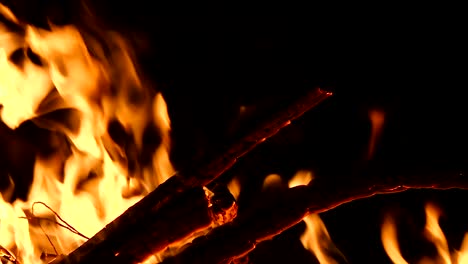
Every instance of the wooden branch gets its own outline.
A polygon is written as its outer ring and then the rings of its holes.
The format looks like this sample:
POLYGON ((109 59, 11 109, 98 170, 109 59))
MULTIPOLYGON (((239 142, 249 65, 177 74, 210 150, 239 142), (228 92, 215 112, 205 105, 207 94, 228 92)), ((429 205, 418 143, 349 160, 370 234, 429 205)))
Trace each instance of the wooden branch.
POLYGON ((56 262, 61 264, 72 263, 136 263, 161 250, 178 240, 188 236, 201 228, 206 228, 212 222, 207 209, 208 205, 206 198, 201 192, 201 187, 206 185, 215 179, 228 169, 242 156, 259 144, 275 134, 281 129, 300 116, 330 96, 332 94, 319 89, 315 89, 279 111, 263 122, 251 132, 230 146, 223 152, 208 158, 205 163, 197 164, 178 173, 162 184, 156 189, 130 208, 81 246, 66 257, 56 262), (195 221, 192 217, 199 218, 195 221))
POLYGON ((209 158, 207 162, 186 168, 179 173, 184 177, 184 184, 191 186, 204 186, 208 184, 234 165, 238 159, 264 141, 273 136, 279 131, 311 109, 316 106, 324 100, 333 94, 318 88, 309 92, 294 102, 288 104, 284 107, 278 109, 276 113, 272 113, 270 117, 266 120, 260 120, 259 125, 246 135, 235 142, 222 153, 209 158))
POLYGON ((330 210, 342 204, 359 199, 370 197, 374 195, 400 192, 410 189, 428 188, 433 189, 448 189, 453 188, 468 189, 468 169, 446 171, 442 170, 416 174, 408 174, 396 177, 371 177, 367 179, 349 179, 346 183, 323 179, 313 180, 309 186, 299 186, 279 192, 275 200, 270 199, 247 215, 237 218, 232 222, 217 228, 206 235, 195 240, 181 252, 175 256, 165 259, 162 264, 214 264, 227 263, 246 254, 255 248, 256 244, 269 239, 298 223, 307 215, 311 213, 318 213, 330 210))

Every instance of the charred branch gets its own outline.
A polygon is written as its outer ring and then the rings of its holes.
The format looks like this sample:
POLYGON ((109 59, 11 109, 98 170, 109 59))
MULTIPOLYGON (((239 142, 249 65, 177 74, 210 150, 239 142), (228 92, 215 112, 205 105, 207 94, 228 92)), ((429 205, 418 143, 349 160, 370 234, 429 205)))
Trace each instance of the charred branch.
POLYGON ((144 260, 153 253, 160 251, 171 244, 188 236, 199 229, 207 228, 213 222, 208 207, 208 202, 202 188, 225 172, 241 157, 259 144, 275 134, 293 120, 297 118, 330 96, 332 94, 319 89, 315 89, 272 115, 249 133, 228 147, 222 152, 207 158, 205 162, 191 166, 176 174, 146 196, 73 252, 58 262, 62 264, 69 263, 134 263, 144 260))
POLYGON ((196 239, 181 252, 177 255, 164 260, 163 264, 180 264, 184 263, 199 264, 231 263, 234 259, 244 256, 256 247, 258 243, 269 239, 298 223, 307 215, 311 213, 318 213, 326 211, 348 202, 373 196, 379 194, 395 193, 411 189, 429 188, 434 189, 450 189, 455 188, 468 189, 468 170, 464 169, 451 170, 437 170, 417 173, 409 172, 401 176, 389 177, 370 177, 366 179, 350 179, 339 184, 332 180, 320 179, 313 180, 308 186, 300 186, 281 191, 274 200, 270 199, 259 206, 249 214, 238 218, 227 224, 213 230, 206 235, 196 239))
POLYGON ((122 222, 113 222, 108 225, 96 235, 67 257, 57 263, 102 263, 110 260, 113 263, 133 263, 137 261, 142 261, 147 254, 154 251, 160 251, 169 245, 201 229, 204 229, 210 226, 212 222, 211 214, 209 210, 208 203, 204 190, 200 187, 173 194, 170 199, 162 204, 155 205, 154 208, 148 208, 143 211, 144 217, 127 212, 120 218, 122 222))

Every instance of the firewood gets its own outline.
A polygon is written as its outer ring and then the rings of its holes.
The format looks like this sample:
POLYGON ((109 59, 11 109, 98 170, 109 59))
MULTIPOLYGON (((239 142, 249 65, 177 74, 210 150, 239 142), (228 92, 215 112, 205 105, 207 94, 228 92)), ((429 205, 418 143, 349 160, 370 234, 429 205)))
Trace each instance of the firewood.
POLYGON ((227 224, 213 230, 206 235, 199 237, 178 254, 164 260, 162 264, 180 264, 184 263, 197 264, 211 264, 230 263, 237 258, 244 256, 254 249, 257 244, 271 238, 298 223, 307 215, 311 213, 318 213, 330 210, 342 204, 356 200, 370 197, 379 194, 395 193, 411 189, 420 189, 424 188, 435 189, 468 189, 468 169, 457 169, 428 171, 416 173, 413 171, 406 174, 394 177, 383 176, 379 177, 368 177, 364 179, 353 179, 337 184, 335 180, 315 179, 307 186, 299 186, 279 192, 277 199, 267 201, 250 214, 239 217, 227 224))
POLYGON ((212 221, 208 207, 207 200, 201 188, 211 182, 225 172, 241 157, 259 144, 275 134, 293 120, 297 118, 330 96, 331 93, 318 89, 314 89, 294 102, 279 110, 249 133, 228 147, 223 152, 207 158, 205 162, 191 166, 177 173, 126 211, 85 243, 66 257, 55 262, 60 264, 71 263, 136 263, 145 259, 153 253, 160 251, 176 241, 188 236, 197 230, 208 227, 212 221), (191 219, 195 217, 200 219, 191 219))

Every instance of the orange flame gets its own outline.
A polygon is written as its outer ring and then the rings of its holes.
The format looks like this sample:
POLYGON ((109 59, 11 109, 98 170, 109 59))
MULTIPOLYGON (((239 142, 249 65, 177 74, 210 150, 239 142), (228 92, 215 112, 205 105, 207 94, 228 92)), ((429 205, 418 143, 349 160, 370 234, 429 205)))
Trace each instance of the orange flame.
POLYGON ((170 133, 170 122, 164 98, 142 83, 132 58, 131 49, 120 35, 113 33, 105 33, 106 44, 111 54, 104 54, 96 42, 86 40, 75 26, 52 26, 50 31, 23 24, 17 20, 8 8, 0 4, 0 14, 24 31, 11 31, 6 25, 0 24, 0 119, 13 130, 28 120, 33 120, 38 126, 64 134, 70 142, 71 155, 57 153, 49 157, 36 157, 34 177, 27 201, 17 200, 9 204, 0 193, 0 247, 14 255, 21 263, 44 263, 39 259, 42 253, 66 254, 73 250, 149 192, 175 173, 169 158, 170 133), (153 126, 161 138, 161 144, 155 151, 150 165, 129 169, 133 156, 144 148, 143 136, 147 128, 153 126), (75 109, 75 115, 68 117, 67 124, 58 124, 43 118, 45 114, 61 109, 75 109), (129 151, 108 133, 109 124, 116 124, 122 132, 133 149, 129 151), (59 216, 66 220, 69 228, 61 228, 55 223, 63 220, 59 216))
POLYGON ((241 185, 239 179, 236 177, 234 177, 228 184, 228 189, 233 196, 235 200, 238 200, 239 194, 240 196, 241 189, 241 185))
MULTIPOLYGON (((468 233, 464 238, 460 251, 450 252, 449 246, 444 234, 439 224, 439 219, 441 215, 441 211, 435 205, 428 203, 425 208, 426 216, 426 226, 425 224, 424 234, 427 239, 434 244, 437 252, 436 256, 432 257, 424 257, 417 263, 424 264, 468 264, 468 233)), ((382 227, 382 236, 381 236, 385 251, 394 264, 404 264, 408 263, 401 254, 399 247, 395 224, 391 217, 387 217, 382 227)))
MULTIPOLYGON (((344 257, 334 244, 331 239, 327 229, 324 223, 318 214, 308 214, 303 220, 307 226, 305 232, 301 235, 300 240, 306 250, 307 249, 316 256, 317 260, 322 264, 335 264, 339 263, 335 257, 337 255, 344 260, 344 257)), ((304 185, 308 185, 313 179, 313 175, 311 171, 301 170, 296 173, 290 180, 288 183, 289 188, 304 185)))
POLYGON ((373 109, 369 111, 369 117, 371 124, 371 136, 370 136, 368 149, 367 158, 370 159, 373 157, 377 144, 382 133, 385 119, 385 114, 386 113, 381 110, 373 109))
POLYGON ((386 218, 382 226, 381 237, 382 242, 385 250, 387 254, 393 263, 398 264, 408 264, 401 254, 400 251, 398 242, 397 237, 397 233, 394 222, 392 218, 386 218))
POLYGON ((269 190, 273 189, 274 190, 282 187, 282 179, 280 175, 276 174, 269 174, 271 175, 267 175, 264 180, 263 183, 262 189, 265 190, 269 190))
POLYGON ((425 208, 426 212, 426 220, 425 233, 428 240, 432 242, 436 247, 438 254, 441 263, 452 263, 448 246, 447 241, 443 232, 439 225, 439 220, 441 213, 438 208, 431 204, 427 204, 425 208))
POLYGON ((298 171, 288 183, 289 188, 291 188, 302 185, 306 185, 310 183, 313 179, 313 177, 312 172, 303 170, 305 171, 298 171))
POLYGON ((305 248, 311 251, 316 257, 320 264, 337 264, 339 263, 335 258, 332 253, 337 253, 342 256, 332 241, 328 232, 325 225, 318 214, 310 214, 303 219, 306 224, 306 230, 300 238, 301 242, 305 248))

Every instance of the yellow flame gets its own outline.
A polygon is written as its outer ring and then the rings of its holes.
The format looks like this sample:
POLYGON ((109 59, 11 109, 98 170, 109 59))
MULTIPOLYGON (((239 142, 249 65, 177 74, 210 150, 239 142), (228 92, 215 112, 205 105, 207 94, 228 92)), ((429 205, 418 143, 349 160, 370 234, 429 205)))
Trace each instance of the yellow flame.
POLYGON ((47 157, 37 156, 35 164, 33 181, 26 201, 5 202, 0 193, 0 246, 14 253, 21 263, 43 263, 40 259, 41 253, 66 254, 82 244, 86 239, 58 226, 50 221, 57 221, 54 211, 83 235, 90 237, 174 173, 174 169, 169 158, 170 136, 170 120, 164 98, 141 81, 130 47, 121 35, 111 32, 103 32, 106 44, 84 38, 80 31, 74 26, 51 26, 51 30, 44 30, 20 23, 8 8, 0 4, 0 14, 24 30, 20 32, 12 31, 0 22, 0 120, 14 130, 25 121, 32 120, 40 127, 66 135, 70 144, 61 146, 64 150, 47 157), (145 146, 143 139, 146 128, 155 126, 162 142, 154 152, 149 165, 136 164, 136 168, 129 170, 129 163, 138 161, 138 154, 145 146), (62 124, 58 125, 43 119, 44 114, 65 108, 75 109, 78 114, 67 118, 68 125, 62 124), (108 127, 111 122, 117 122, 125 136, 123 146, 109 135, 108 127), (106 45, 109 52, 105 54, 99 45, 106 45), (36 200, 45 204, 35 204, 36 200))
POLYGON ((458 261, 459 264, 468 264, 468 234, 467 232, 464 236, 461 247, 459 252, 455 252, 455 257, 458 261))
POLYGON ((290 181, 288 182, 289 188, 291 188, 302 185, 307 185, 312 181, 313 177, 312 172, 308 171, 298 171, 290 181))
POLYGON ((30 238, 29 226, 28 221, 25 220, 26 214, 21 210, 22 205, 20 201, 13 204, 6 203, 3 199, 2 195, 0 193, 0 244, 11 251, 16 252, 21 255, 21 260, 26 263, 30 263, 39 258, 40 254, 35 248, 30 238))
POLYGON ((153 105, 154 111, 154 119, 155 123, 159 124, 159 132, 162 138, 161 143, 162 147, 158 148, 158 149, 153 157, 153 168, 157 170, 153 174, 157 180, 157 181, 152 188, 155 188, 157 184, 160 184, 165 181, 174 174, 175 171, 170 160, 168 149, 170 148, 170 121, 168 113, 166 104, 161 94, 157 94, 154 101, 153 105))
POLYGON ((393 263, 398 264, 408 264, 401 254, 400 252, 395 224, 391 217, 386 217, 382 226, 381 237, 382 242, 385 250, 387 254, 393 263))
POLYGON ((0 37, 0 102, 3 106, 1 113, 1 118, 4 123, 10 127, 15 128, 24 121, 34 116, 34 112, 42 99, 51 91, 53 86, 51 79, 47 70, 35 64, 29 60, 24 61, 21 68, 14 64, 9 60, 9 56, 18 49, 20 53, 23 52, 24 40, 20 40, 20 36, 15 33, 5 33, 1 32, 0 37))
POLYGON ((306 230, 300 238, 301 242, 305 248, 312 252, 316 257, 320 264, 335 264, 340 263, 331 255, 331 251, 335 251, 339 254, 341 254, 336 248, 330 237, 325 225, 321 219, 318 214, 310 214, 303 219, 306 224, 306 230))
MULTIPOLYGON (((425 205, 426 221, 424 232, 427 239, 435 245, 437 251, 437 255, 433 257, 424 256, 418 263, 423 264, 468 264, 468 234, 466 234, 459 251, 450 252, 447 240, 439 224, 439 220, 442 212, 433 204, 429 203, 425 205)), ((394 264, 404 264, 409 263, 402 257, 397 239, 395 223, 391 217, 387 217, 382 227, 382 243, 387 254, 394 264)))
MULTIPOLYGON (((318 214, 310 214, 303 219, 306 224, 306 231, 301 235, 300 239, 305 249, 307 249, 315 255, 320 264, 335 264, 340 263, 331 254, 334 253, 343 256, 336 247, 332 241, 325 225, 318 214)), ((300 170, 289 180, 288 184, 289 188, 304 185, 308 185, 313 180, 313 176, 312 172, 304 170, 300 170)))
POLYGON ((241 189, 240 180, 239 182, 238 178, 234 177, 227 185, 228 189, 235 199, 236 200, 237 200, 240 194, 241 189))
POLYGON ((439 225, 439 220, 441 213, 438 208, 431 204, 427 204, 425 208, 426 214, 426 218, 425 233, 428 240, 432 242, 436 247, 438 253, 438 257, 441 259, 441 263, 445 263, 448 264, 452 263, 448 246, 445 236, 442 230, 439 225))

